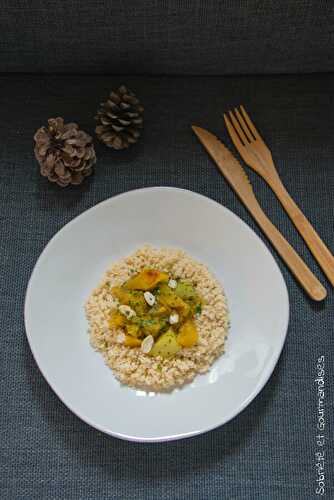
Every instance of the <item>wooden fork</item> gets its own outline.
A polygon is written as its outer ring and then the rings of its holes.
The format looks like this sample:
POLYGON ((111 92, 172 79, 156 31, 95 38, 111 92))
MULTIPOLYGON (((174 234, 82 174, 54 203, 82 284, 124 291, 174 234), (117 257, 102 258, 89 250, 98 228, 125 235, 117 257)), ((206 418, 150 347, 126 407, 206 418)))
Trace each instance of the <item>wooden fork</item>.
POLYGON ((274 192, 288 214, 290 218, 308 246, 310 250, 331 283, 334 287, 334 257, 319 236, 311 224, 289 194, 283 184, 279 176, 274 164, 271 153, 249 117, 242 104, 239 109, 235 108, 233 113, 229 110, 229 117, 224 112, 224 119, 230 136, 234 144, 244 161, 264 179, 274 192))

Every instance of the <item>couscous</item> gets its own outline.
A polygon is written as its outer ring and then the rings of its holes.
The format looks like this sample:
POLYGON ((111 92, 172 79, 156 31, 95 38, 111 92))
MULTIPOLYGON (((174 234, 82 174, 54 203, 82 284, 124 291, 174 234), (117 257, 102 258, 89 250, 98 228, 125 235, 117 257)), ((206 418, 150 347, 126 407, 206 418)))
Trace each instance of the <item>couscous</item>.
POLYGON ((194 260, 182 250, 167 248, 155 248, 145 246, 115 263, 107 270, 101 283, 91 294, 86 304, 86 313, 89 324, 90 339, 92 346, 102 354, 106 362, 120 382, 135 388, 153 391, 168 391, 192 381, 197 374, 207 372, 214 360, 224 352, 224 346, 229 326, 229 317, 226 299, 222 287, 205 266, 194 260))

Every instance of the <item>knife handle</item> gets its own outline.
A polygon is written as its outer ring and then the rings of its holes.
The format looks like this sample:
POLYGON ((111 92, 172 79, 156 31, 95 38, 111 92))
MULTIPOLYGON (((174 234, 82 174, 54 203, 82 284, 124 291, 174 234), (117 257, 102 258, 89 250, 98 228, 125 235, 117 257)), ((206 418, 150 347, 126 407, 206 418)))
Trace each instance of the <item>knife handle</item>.
POLYGON ((313 300, 320 301, 326 297, 327 291, 293 248, 278 230, 271 222, 261 208, 259 204, 253 201, 252 206, 247 205, 247 207, 259 225, 263 232, 269 239, 276 250, 293 274, 297 280, 307 293, 313 300))
POLYGON ((291 197, 287 190, 279 180, 279 182, 275 181, 274 183, 270 184, 272 188, 288 214, 292 221, 325 274, 334 287, 334 257, 304 214, 291 197))

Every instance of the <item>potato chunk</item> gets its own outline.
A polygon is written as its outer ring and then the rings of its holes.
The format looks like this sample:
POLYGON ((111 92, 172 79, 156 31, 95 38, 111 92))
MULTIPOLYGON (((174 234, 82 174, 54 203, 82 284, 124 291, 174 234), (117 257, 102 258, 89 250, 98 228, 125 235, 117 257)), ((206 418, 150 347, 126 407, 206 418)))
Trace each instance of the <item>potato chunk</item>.
POLYGON ((160 356, 164 358, 168 358, 174 356, 181 348, 180 344, 176 341, 176 334, 170 329, 161 335, 156 342, 151 350, 149 354, 153 356, 160 356))
POLYGON ((160 288, 160 292, 158 298, 159 303, 172 310, 176 310, 182 318, 186 318, 190 311, 190 306, 186 302, 176 295, 174 291, 167 286, 169 285, 162 284, 160 288))
POLYGON ((140 325, 138 324, 133 323, 129 323, 127 324, 126 325, 126 329, 129 336, 137 338, 141 336, 140 325))
POLYGON ((151 336, 156 337, 163 328, 168 324, 166 320, 159 318, 144 317, 141 322, 141 326, 145 333, 148 334, 153 335, 151 336))
POLYGON ((116 329, 120 328, 124 326, 126 322, 126 320, 125 316, 121 314, 118 310, 113 310, 113 311, 110 316, 109 323, 109 327, 112 329, 116 329))
POLYGON ((180 328, 177 337, 177 342, 183 347, 191 347, 197 343, 198 339, 198 334, 197 329, 195 323, 191 320, 187 320, 180 328))
POLYGON ((137 338, 134 337, 129 335, 125 335, 124 344, 125 345, 129 347, 140 347, 142 341, 137 338))
POLYGON ((192 300, 190 301, 196 300, 198 296, 196 291, 192 284, 189 283, 185 281, 179 281, 175 290, 176 295, 178 295, 181 299, 186 300, 192 300))
POLYGON ((179 281, 175 290, 176 295, 186 302, 187 302, 191 309, 192 314, 200 314, 202 307, 202 300, 198 293, 193 285, 188 282, 184 281, 179 281))
POLYGON ((125 284, 125 288, 132 290, 139 290, 146 291, 151 290, 157 286, 160 282, 169 280, 169 274, 152 269, 146 269, 141 272, 132 278, 125 284))

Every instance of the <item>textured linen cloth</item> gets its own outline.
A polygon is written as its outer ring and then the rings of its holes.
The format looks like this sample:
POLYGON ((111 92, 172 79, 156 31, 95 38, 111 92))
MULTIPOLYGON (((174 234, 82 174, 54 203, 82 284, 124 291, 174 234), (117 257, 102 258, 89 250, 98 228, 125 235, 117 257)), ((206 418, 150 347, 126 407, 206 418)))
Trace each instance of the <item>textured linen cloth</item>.
POLYGON ((287 283, 290 299, 290 322, 286 344, 273 375, 263 390, 247 409, 226 425, 204 435, 176 442, 151 444, 135 444, 109 437, 83 423, 65 407, 45 382, 32 357, 26 340, 23 317, 24 296, 28 280, 38 256, 51 237, 67 222, 102 200, 130 189, 159 185, 177 186, 201 193, 223 204, 243 219, 262 237, 257 227, 190 130, 191 123, 208 128, 230 145, 220 112, 240 103, 245 105, 271 149, 280 174, 287 188, 333 252, 334 152, 334 75, 250 77, 194 77, 190 78, 86 76, 0 76, 0 401, 0 498, 6 500, 59 500, 150 499, 307 500, 316 498, 316 435, 317 399, 315 379, 317 358, 325 354, 326 386, 325 408, 326 424, 326 499, 334 498, 333 479, 333 425, 333 292, 273 193, 255 173, 247 171, 260 202, 267 214, 292 244, 328 289, 328 299, 320 305, 308 299, 274 251, 274 255, 287 283), (79 187, 61 189, 41 177, 33 153, 33 133, 50 117, 63 116, 66 121, 77 121, 86 132, 93 133, 95 109, 108 90, 123 82, 139 95, 146 109, 144 134, 139 143, 127 151, 116 152, 98 144, 96 174, 79 187))
POLYGON ((49 0, 2 0, 0 19, 0 72, 33 72, 137 74, 196 74, 203 75, 289 73, 321 72, 334 71, 334 3, 330 0, 158 0, 84 0, 53 1, 49 0))

